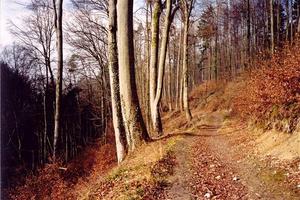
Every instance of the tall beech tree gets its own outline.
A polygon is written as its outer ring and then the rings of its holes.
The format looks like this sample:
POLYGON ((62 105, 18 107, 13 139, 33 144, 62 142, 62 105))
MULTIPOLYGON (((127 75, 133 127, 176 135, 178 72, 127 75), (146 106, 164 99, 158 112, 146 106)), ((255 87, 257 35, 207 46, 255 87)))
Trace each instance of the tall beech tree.
POLYGON ((157 74, 158 58, 159 36, 159 26, 161 11, 161 0, 155 0, 154 2, 152 14, 151 29, 151 49, 150 64, 149 79, 150 107, 151 117, 153 128, 155 131, 160 132, 162 131, 162 126, 158 108, 153 105, 155 100, 156 89, 157 85, 157 74))
POLYGON ((181 0, 181 8, 182 16, 184 23, 183 42, 183 68, 182 66, 183 74, 183 100, 184 112, 185 110, 187 120, 189 121, 193 118, 192 117, 189 106, 188 95, 188 76, 189 78, 188 69, 188 37, 190 22, 190 18, 191 12, 195 2, 195 0, 181 0))
POLYGON ((122 109, 122 113, 126 135, 127 142, 129 151, 133 150, 144 142, 150 140, 141 112, 136 88, 135 73, 134 47, 133 40, 133 0, 123 0, 117 2, 117 30, 118 50, 119 72, 120 94, 121 103, 122 109))
POLYGON ((56 87, 55 108, 55 113, 54 122, 55 120, 54 129, 53 151, 53 159, 57 158, 56 157, 57 151, 57 143, 58 137, 61 131, 61 114, 62 92, 63 70, 63 33, 62 26, 63 4, 63 0, 56 0, 58 1, 53 0, 54 10, 54 20, 56 36, 57 54, 57 74, 56 87))
POLYGON ((168 43, 169 41, 170 27, 178 6, 175 5, 175 7, 172 11, 173 0, 166 0, 165 4, 166 8, 164 23, 164 29, 162 35, 161 43, 160 48, 160 55, 158 60, 159 26, 159 19, 161 6, 161 2, 159 0, 154 2, 154 10, 152 18, 152 31, 151 60, 150 83, 150 95, 151 115, 153 127, 156 132, 160 134, 162 133, 162 126, 161 119, 159 111, 159 104, 161 99, 164 77, 166 58, 168 43))
POLYGON ((109 0, 109 16, 108 39, 108 48, 109 70, 110 79, 111 99, 112 113, 114 130, 115 134, 116 149, 117 153, 117 157, 119 164, 124 159, 126 152, 126 138, 125 131, 123 123, 121 105, 119 85, 119 68, 118 63, 117 40, 116 36, 117 26, 117 19, 116 6, 117 0, 109 0))

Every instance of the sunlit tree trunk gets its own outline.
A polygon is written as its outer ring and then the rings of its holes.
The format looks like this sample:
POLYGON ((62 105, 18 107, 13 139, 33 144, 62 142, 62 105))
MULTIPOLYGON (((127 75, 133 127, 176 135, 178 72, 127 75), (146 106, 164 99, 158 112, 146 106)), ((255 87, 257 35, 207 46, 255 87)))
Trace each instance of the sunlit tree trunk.
POLYGON ((63 42, 62 21, 62 16, 63 12, 62 8, 63 4, 63 0, 56 0, 58 1, 53 0, 55 15, 55 28, 56 34, 57 54, 57 71, 56 90, 55 111, 55 117, 54 132, 53 153, 53 159, 55 160, 57 152, 57 143, 58 137, 61 131, 61 111, 62 93, 62 89, 63 69, 63 42))
POLYGON ((154 104, 156 94, 157 82, 157 76, 158 60, 159 28, 159 22, 161 11, 161 1, 159 0, 155 0, 154 5, 152 16, 151 29, 151 47, 150 68, 150 81, 149 79, 150 87, 149 85, 150 92, 149 90, 150 96, 150 107, 152 124, 153 130, 157 132, 157 133, 161 133, 162 129, 162 126, 159 114, 158 106, 157 108, 154 104))
POLYGON ((193 118, 192 117, 189 106, 188 97, 188 36, 189 26, 190 20, 189 22, 190 15, 193 5, 193 0, 189 2, 186 1, 188 0, 182 0, 184 17, 184 25, 183 44, 183 89, 183 105, 187 120, 189 121, 193 118))
POLYGON ((133 39, 133 0, 123 0, 117 2, 117 28, 118 50, 119 72, 120 96, 122 109, 122 113, 124 125, 126 132, 127 141, 129 150, 133 150, 145 141, 149 141, 150 139, 147 131, 142 117, 140 108, 136 89, 135 74, 134 48, 133 39))
POLYGON ((179 110, 181 109, 180 104, 181 86, 180 88, 181 82, 181 77, 180 79, 181 72, 180 67, 181 69, 181 64, 180 60, 181 62, 182 46, 182 29, 180 25, 179 43, 179 49, 176 51, 178 52, 177 59, 177 65, 176 63, 177 68, 176 77, 177 75, 176 80, 176 109, 179 110))
POLYGON ((124 159, 126 151, 126 139, 125 130, 123 125, 121 105, 119 86, 119 79, 117 45, 116 35, 117 27, 117 23, 116 6, 117 0, 109 0, 109 18, 108 39, 108 43, 109 47, 108 48, 109 70, 110 80, 111 100, 113 123, 115 134, 116 149, 117 153, 117 157, 119 164, 124 159))
MULTIPOLYGON (((171 50, 169 47, 168 52, 168 81, 167 83, 168 87, 168 92, 167 90, 168 96, 168 101, 169 111, 172 111, 173 110, 172 103, 172 73, 173 75, 172 71, 171 58, 171 50)), ((170 44, 169 46, 171 46, 170 44)))
POLYGON ((164 28, 161 41, 160 52, 158 70, 157 85, 155 97, 153 102, 151 102, 151 111, 153 123, 155 130, 156 131, 161 134, 162 130, 162 125, 159 111, 158 107, 161 99, 163 84, 164 76, 164 72, 166 57, 167 49, 169 38, 169 32, 172 19, 171 13, 172 9, 172 0, 167 0, 166 3, 166 12, 164 24, 164 28))
POLYGON ((188 97, 188 54, 188 49, 187 51, 188 45, 188 20, 186 20, 184 26, 184 37, 183 54, 183 102, 184 108, 186 115, 187 120, 190 121, 192 118, 189 106, 188 97))
MULTIPOLYGON (((146 57, 147 63, 145 75, 146 83, 149 83, 150 77, 149 79, 150 73, 150 32, 149 21, 150 3, 148 0, 146 3, 146 34, 145 32, 146 40, 146 57)), ((149 132, 151 128, 151 119, 150 100, 149 92, 150 88, 150 84, 146 84, 145 88, 146 88, 145 94, 146 116, 146 123, 148 130, 149 132)))

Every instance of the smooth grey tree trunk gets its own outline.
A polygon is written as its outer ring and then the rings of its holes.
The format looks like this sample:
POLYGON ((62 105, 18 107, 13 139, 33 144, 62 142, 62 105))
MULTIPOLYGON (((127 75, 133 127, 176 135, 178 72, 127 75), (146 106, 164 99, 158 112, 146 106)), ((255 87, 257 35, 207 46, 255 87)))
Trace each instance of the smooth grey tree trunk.
POLYGON ((190 1, 186 0, 182 0, 183 7, 184 21, 184 25, 183 44, 183 89, 183 105, 187 120, 189 121, 193 118, 192 117, 189 106, 188 95, 188 38, 189 24, 189 20, 190 16, 194 1, 192 0, 190 1))
POLYGON ((155 107, 154 103, 156 94, 157 82, 157 77, 158 59, 159 29, 159 25, 161 10, 161 1, 159 0, 155 0, 154 5, 152 16, 151 29, 151 48, 150 67, 149 84, 150 84, 149 88, 150 98, 150 108, 152 124, 153 130, 158 133, 161 133, 162 129, 162 125, 160 119, 158 107, 155 107))
POLYGON ((188 95, 188 28, 189 24, 188 20, 185 20, 184 27, 184 31, 183 50, 183 100, 184 112, 185 110, 187 120, 190 121, 192 118, 189 106, 188 95))
POLYGON ((119 86, 119 75, 117 47, 116 30, 117 32, 117 19, 116 6, 117 0, 109 0, 109 18, 108 41, 108 49, 109 69, 110 81, 111 97, 112 113, 114 130, 115 134, 115 138, 118 164, 123 161, 126 154, 126 139, 125 130, 123 125, 121 105, 119 86))
MULTIPOLYGON (((152 95, 151 104, 151 112, 153 127, 154 127, 156 132, 160 135, 162 134, 162 124, 160 115, 159 110, 159 104, 161 100, 163 84, 165 68, 166 57, 169 38, 170 27, 172 22, 173 16, 174 16, 177 9, 176 8, 172 14, 172 0, 166 0, 165 5, 166 3, 166 10, 164 24, 164 28, 161 41, 160 49, 160 53, 157 74, 158 72, 157 81, 157 87, 156 85, 154 100, 152 95)), ((153 47, 158 47, 158 43, 154 44, 155 41, 151 41, 153 42, 153 47)), ((155 20, 159 20, 159 17, 158 19, 156 18, 155 20)), ((155 76, 156 74, 156 69, 155 71, 155 76)), ((156 59, 158 59, 157 57, 156 55, 156 59)), ((157 31, 156 29, 153 30, 157 31)), ((153 23, 157 23, 157 21, 156 22, 153 23)), ((156 25, 155 28, 157 28, 156 25)))
POLYGON ((54 122, 55 120, 54 128, 54 132, 53 153, 53 159, 55 160, 57 152, 57 143, 58 137, 61 131, 61 111, 62 91, 63 67, 63 42, 62 21, 62 16, 63 12, 62 8, 63 4, 63 0, 56 0, 58 1, 53 0, 55 15, 55 28, 56 34, 57 54, 57 72, 56 89, 55 110, 55 115, 54 122))
POLYGON ((181 87, 180 88, 181 83, 180 72, 181 72, 180 67, 181 69, 181 58, 182 50, 181 52, 182 46, 182 37, 183 39, 182 34, 182 24, 181 22, 180 27, 179 42, 179 46, 177 58, 177 69, 176 76, 177 74, 176 81, 176 109, 178 110, 182 109, 181 108, 179 104, 180 104, 181 87))
POLYGON ((117 2, 117 28, 118 50, 119 72, 120 94, 121 103, 123 120, 126 133, 129 151, 134 150, 137 146, 141 145, 144 141, 149 141, 150 139, 147 131, 142 117, 137 94, 135 78, 135 66, 134 55, 133 32, 133 0, 121 0, 117 2))

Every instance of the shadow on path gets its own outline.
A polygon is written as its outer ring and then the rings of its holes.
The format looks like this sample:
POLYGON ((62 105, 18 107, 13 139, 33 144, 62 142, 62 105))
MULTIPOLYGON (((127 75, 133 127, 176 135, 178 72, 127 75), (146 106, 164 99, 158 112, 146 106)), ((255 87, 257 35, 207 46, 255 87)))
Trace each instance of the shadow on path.
POLYGON ((231 133, 222 134, 218 134, 217 131, 221 126, 219 125, 203 125, 199 126, 196 126, 195 129, 191 130, 185 130, 173 132, 159 137, 156 137, 152 138, 152 141, 155 141, 162 140, 174 137, 182 136, 191 137, 215 137, 222 136, 230 134, 231 133))

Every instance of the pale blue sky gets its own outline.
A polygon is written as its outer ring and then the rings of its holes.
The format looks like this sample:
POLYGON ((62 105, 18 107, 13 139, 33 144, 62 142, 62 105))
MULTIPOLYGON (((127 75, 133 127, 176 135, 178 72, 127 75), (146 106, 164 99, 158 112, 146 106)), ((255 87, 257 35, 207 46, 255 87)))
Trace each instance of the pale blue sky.
MULTIPOLYGON (((0 0, 0 48, 13 42, 14 40, 10 33, 9 34, 8 21, 11 20, 16 24, 21 23, 21 20, 24 15, 28 14, 28 12, 25 7, 31 0, 0 0)), ((134 0, 134 10, 136 10, 143 5, 144 0, 134 0)), ((70 4, 70 0, 64 0, 64 8, 67 8, 70 4)))

